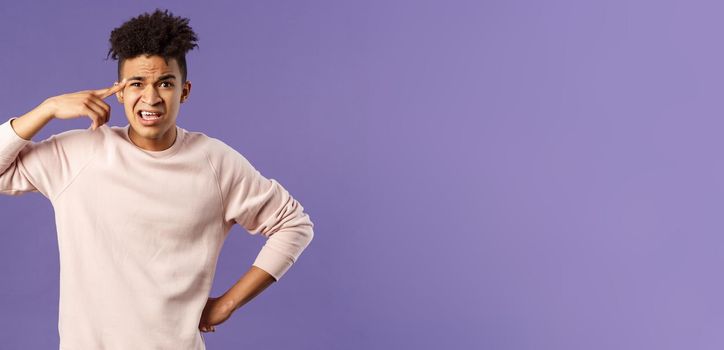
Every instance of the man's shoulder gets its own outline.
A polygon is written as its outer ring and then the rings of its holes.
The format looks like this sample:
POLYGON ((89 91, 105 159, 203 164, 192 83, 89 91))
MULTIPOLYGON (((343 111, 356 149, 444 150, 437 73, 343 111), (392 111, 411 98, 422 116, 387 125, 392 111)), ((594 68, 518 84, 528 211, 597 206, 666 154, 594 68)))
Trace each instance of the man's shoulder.
POLYGON ((41 142, 52 142, 64 148, 75 147, 83 148, 87 147, 91 147, 97 143, 103 136, 103 132, 100 128, 95 130, 87 129, 70 129, 50 135, 47 139, 46 139, 41 142))
POLYGON ((198 131, 186 131, 186 135, 184 137, 188 145, 193 148, 201 149, 211 156, 235 155, 240 153, 235 148, 220 139, 198 131))
POLYGON ((196 131, 186 131, 185 140, 188 143, 185 145, 191 149, 201 150, 205 155, 215 170, 225 174, 229 171, 229 175, 239 170, 251 169, 254 167, 247 158, 238 150, 228 143, 218 138, 196 131))

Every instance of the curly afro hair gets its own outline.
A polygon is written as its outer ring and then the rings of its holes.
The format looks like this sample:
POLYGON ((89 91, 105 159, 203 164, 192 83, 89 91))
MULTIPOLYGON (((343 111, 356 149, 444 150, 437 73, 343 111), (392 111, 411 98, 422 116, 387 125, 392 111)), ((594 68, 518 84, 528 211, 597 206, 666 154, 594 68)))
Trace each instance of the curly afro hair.
POLYGON ((196 43, 198 39, 196 34, 188 24, 189 18, 174 17, 168 10, 161 11, 158 7, 152 14, 144 13, 123 23, 120 27, 113 29, 110 36, 110 47, 106 59, 110 56, 113 60, 118 60, 118 76, 120 81, 122 65, 125 59, 129 59, 142 55, 157 55, 163 57, 167 65, 170 58, 176 59, 181 72, 182 83, 186 83, 187 73, 185 55, 189 51, 198 46, 196 43))

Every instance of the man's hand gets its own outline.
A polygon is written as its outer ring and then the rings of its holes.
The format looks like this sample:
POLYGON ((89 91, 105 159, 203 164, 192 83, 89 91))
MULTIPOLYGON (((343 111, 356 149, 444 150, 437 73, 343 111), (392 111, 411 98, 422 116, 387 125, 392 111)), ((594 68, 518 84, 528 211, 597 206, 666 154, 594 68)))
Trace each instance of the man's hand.
POLYGON ((204 332, 215 332, 215 326, 222 323, 228 319, 235 309, 232 301, 228 301, 220 297, 217 298, 209 297, 203 311, 199 325, 199 329, 204 332))
POLYGON ((226 292, 221 297, 215 298, 208 298, 207 303, 203 311, 199 325, 199 329, 204 332, 215 332, 215 326, 227 320, 233 312, 241 307, 251 300, 264 290, 270 285, 276 281, 274 277, 263 269, 252 265, 250 269, 226 292))
POLYGON ((93 122, 91 126, 93 130, 108 122, 110 117, 110 106, 102 100, 125 88, 126 82, 126 78, 119 83, 117 82, 111 87, 94 90, 87 90, 51 97, 45 100, 41 105, 53 117, 59 119, 67 119, 76 118, 82 116, 88 116, 93 122))

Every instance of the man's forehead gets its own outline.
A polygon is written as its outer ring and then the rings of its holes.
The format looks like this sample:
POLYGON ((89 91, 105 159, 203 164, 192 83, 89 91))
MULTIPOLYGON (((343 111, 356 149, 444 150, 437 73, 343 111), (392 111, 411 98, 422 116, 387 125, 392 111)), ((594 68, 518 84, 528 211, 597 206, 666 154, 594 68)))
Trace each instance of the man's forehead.
POLYGON ((123 75, 129 79, 138 78, 138 80, 143 80, 157 76, 159 81, 163 77, 168 78, 169 75, 173 78, 178 78, 178 65, 173 58, 168 59, 168 64, 159 56, 138 56, 138 57, 127 59, 123 62, 122 71, 123 75))
MULTIPOLYGON (((135 80, 139 80, 143 81, 153 79, 158 74, 147 74, 136 72, 128 75, 127 79, 128 81, 135 80)), ((169 71, 167 72, 163 72, 159 74, 156 80, 165 80, 176 79, 176 75, 173 72, 169 71)))

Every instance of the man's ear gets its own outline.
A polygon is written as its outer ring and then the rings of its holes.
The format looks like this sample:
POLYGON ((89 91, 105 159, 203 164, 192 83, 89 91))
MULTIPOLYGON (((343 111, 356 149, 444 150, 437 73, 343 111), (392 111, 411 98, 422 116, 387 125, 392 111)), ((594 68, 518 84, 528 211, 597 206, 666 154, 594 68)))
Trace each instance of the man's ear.
POLYGON ((119 91, 114 94, 116 95, 118 102, 119 100, 119 103, 123 104, 123 91, 119 91))
POLYGON ((191 83, 190 81, 186 81, 182 89, 182 94, 180 100, 181 103, 185 102, 187 100, 191 90, 191 83))

